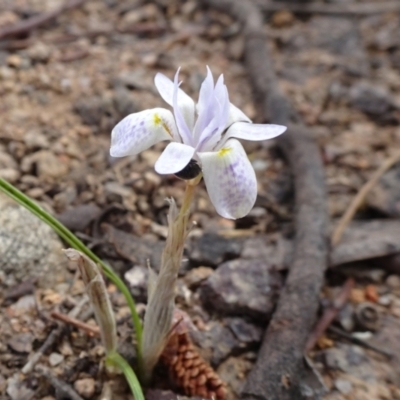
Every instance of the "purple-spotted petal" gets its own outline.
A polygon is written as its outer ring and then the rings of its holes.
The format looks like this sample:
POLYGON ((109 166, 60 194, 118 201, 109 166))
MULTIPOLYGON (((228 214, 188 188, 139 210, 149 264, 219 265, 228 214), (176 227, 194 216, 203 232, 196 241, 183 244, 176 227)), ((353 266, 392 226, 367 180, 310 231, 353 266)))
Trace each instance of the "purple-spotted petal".
POLYGON ((195 149, 193 147, 180 143, 173 142, 169 143, 157 161, 155 165, 155 170, 160 174, 173 174, 178 172, 185 168, 186 166, 192 158, 194 154, 195 149))
MULTIPOLYGON (((182 89, 178 88, 177 93, 177 105, 179 108, 183 118, 185 121, 189 129, 192 130, 194 126, 195 112, 195 103, 182 89)), ((167 77, 161 73, 157 73, 155 77, 155 85, 157 89, 164 101, 173 107, 174 83, 167 77)))
POLYGON ((230 139, 223 148, 216 152, 211 152, 197 153, 202 163, 202 169, 205 182, 211 201, 220 215, 226 218, 234 219, 243 217, 250 211, 255 202, 257 194, 257 185, 255 173, 240 142, 234 139, 230 139))
POLYGON ((258 141, 271 139, 276 137, 280 135, 288 129, 285 126, 269 124, 255 124, 244 122, 236 122, 228 129, 221 143, 218 147, 222 147, 226 141, 233 137, 235 138, 254 141, 258 141))
POLYGON ((177 140, 179 139, 173 115, 169 110, 161 108, 155 108, 128 115, 113 128, 111 139, 110 155, 114 157, 120 157, 137 154, 157 143, 164 140, 177 140))

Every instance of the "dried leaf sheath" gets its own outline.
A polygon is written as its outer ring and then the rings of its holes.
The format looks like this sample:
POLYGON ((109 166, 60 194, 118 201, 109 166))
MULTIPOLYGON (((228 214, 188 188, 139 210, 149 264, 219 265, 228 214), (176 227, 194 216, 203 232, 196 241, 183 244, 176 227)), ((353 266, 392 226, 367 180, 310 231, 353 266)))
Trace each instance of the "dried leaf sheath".
POLYGON ((110 354, 116 350, 117 346, 117 336, 115 319, 111 304, 103 278, 97 265, 85 255, 78 251, 73 249, 68 249, 64 252, 71 262, 75 263, 79 269, 83 280, 98 324, 100 329, 101 338, 107 354, 110 354))
POLYGON ((144 378, 147 382, 150 379, 152 371, 167 343, 173 315, 175 295, 175 288, 179 269, 181 264, 184 245, 187 234, 187 225, 188 221, 189 207, 193 194, 194 187, 188 184, 186 190, 184 202, 179 213, 175 202, 171 199, 168 217, 169 230, 166 244, 162 256, 160 271, 158 276, 150 269, 148 290, 149 294, 147 309, 144 321, 143 342, 144 378))

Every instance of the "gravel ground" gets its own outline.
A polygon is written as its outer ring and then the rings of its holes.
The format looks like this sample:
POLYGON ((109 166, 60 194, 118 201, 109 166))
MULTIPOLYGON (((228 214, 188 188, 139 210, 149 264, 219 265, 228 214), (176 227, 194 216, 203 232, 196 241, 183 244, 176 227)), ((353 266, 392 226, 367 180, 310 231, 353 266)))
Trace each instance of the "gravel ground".
MULTIPOLYGON (((242 61, 244 41, 238 24, 225 15, 201 7, 197 1, 86 0, 80 7, 63 12, 59 17, 36 30, 0 41, 0 174, 55 215, 126 278, 142 313, 146 303, 147 258, 156 269, 166 232, 166 196, 181 201, 184 183, 171 176, 157 176, 152 166, 165 145, 161 143, 138 156, 115 160, 108 155, 111 128, 128 113, 165 105, 153 86, 153 78, 159 70, 171 78, 180 65, 184 91, 196 98, 208 64, 216 77, 223 72, 232 102, 256 122, 261 122, 242 61)), ((331 219, 340 217, 363 184, 400 146, 400 68, 399 14, 378 14, 361 18, 325 15, 295 15, 285 10, 266 15, 266 31, 272 48, 281 87, 304 118, 320 148, 326 169, 331 219)), ((273 309, 290 262, 293 198, 290 171, 272 141, 264 143, 248 142, 244 144, 258 177, 259 197, 249 216, 235 222, 218 217, 202 184, 193 207, 193 218, 197 223, 190 236, 178 289, 177 305, 191 316, 194 324, 193 341, 229 387, 229 399, 238 399, 242 383, 255 360, 264 327, 273 309)), ((13 230, 0 230, 0 250, 13 256, 17 267, 1 266, 0 276, 0 395, 13 400, 66 398, 52 378, 56 377, 86 399, 111 398, 126 398, 127 388, 122 379, 107 376, 101 364, 103 351, 98 338, 74 327, 61 327, 50 317, 51 311, 72 312, 90 324, 96 324, 84 296, 83 283, 71 268, 50 276, 37 273, 56 263, 62 263, 61 246, 49 232, 39 228, 18 208, 13 230), (21 370, 54 332, 58 334, 32 370, 21 374, 21 370), (28 257, 16 253, 19 248, 37 247, 42 243, 53 243, 28 257), (34 231, 37 237, 26 237, 21 220, 27 232, 34 231), (26 274, 12 272, 25 267, 26 274)), ((394 355, 393 359, 330 332, 323 335, 310 355, 328 390, 325 399, 400 399, 400 288, 398 248, 385 249, 364 257, 365 244, 341 266, 329 271, 321 298, 321 311, 332 303, 349 275, 356 280, 348 301, 333 325, 394 355), (363 314, 368 305, 372 318, 363 314)), ((373 189, 357 216, 360 224, 383 218, 395 221, 400 217, 400 164, 395 165, 373 189)), ((0 0, 0 28, 59 6, 60 0, 0 0)), ((109 290, 117 316, 120 341, 129 349, 132 331, 123 297, 109 284, 109 290)), ((388 229, 384 223, 375 237, 382 238, 388 229)), ((156 381, 153 388, 175 389, 156 381)), ((161 393, 147 395, 162 398, 161 393)))

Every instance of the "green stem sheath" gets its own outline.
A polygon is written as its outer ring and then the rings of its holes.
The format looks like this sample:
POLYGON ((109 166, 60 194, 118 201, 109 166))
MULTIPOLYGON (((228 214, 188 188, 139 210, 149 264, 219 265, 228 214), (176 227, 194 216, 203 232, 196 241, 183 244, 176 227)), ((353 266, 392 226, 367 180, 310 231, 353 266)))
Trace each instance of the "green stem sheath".
POLYGON ((107 355, 106 363, 109 363, 113 365, 118 367, 124 374, 127 381, 134 396, 134 400, 145 400, 140 384, 133 370, 125 359, 117 352, 114 352, 107 355))

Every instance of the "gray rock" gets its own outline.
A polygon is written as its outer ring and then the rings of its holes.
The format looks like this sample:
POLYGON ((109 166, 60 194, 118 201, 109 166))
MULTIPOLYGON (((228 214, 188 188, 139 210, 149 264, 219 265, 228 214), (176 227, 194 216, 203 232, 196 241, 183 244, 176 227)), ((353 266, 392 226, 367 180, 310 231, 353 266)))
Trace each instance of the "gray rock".
POLYGON ((364 350, 357 346, 340 343, 334 347, 323 351, 322 353, 324 357, 326 366, 334 370, 340 370, 355 376, 360 379, 367 380, 372 382, 376 380, 377 376, 373 366, 364 350))
POLYGON ((195 342, 200 345, 204 352, 205 358, 209 359, 212 366, 214 367, 219 365, 224 360, 234 353, 239 346, 239 342, 228 328, 216 321, 213 321, 208 327, 207 331, 200 337, 195 337, 195 342))
POLYGON ((90 204, 82 204, 75 207, 67 210, 58 215, 57 214, 57 219, 62 223, 68 228, 72 230, 78 231, 82 231, 95 219, 101 214, 101 209, 97 206, 92 203, 90 204))
POLYGON ((336 389, 341 392, 341 393, 346 395, 351 393, 353 387, 351 382, 347 380, 339 378, 340 379, 336 379, 334 383, 336 389))
POLYGON ((266 235, 264 236, 259 236, 251 237, 245 240, 241 256, 242 258, 251 259, 265 259, 277 269, 280 270, 287 269, 290 265, 292 254, 292 241, 280 236, 278 237, 271 237, 266 235))
POLYGON ((215 367, 219 365, 230 356, 236 356, 253 349, 261 340, 263 330, 259 327, 248 322, 241 318, 225 318, 222 322, 214 321, 208 324, 206 331, 194 331, 191 335, 196 344, 202 349, 204 357, 210 361, 211 365, 215 367))
POLYGON ((400 243, 397 239, 400 235, 400 224, 395 220, 391 220, 379 219, 381 220, 359 221, 355 221, 349 225, 347 229, 344 231, 343 236, 339 244, 333 250, 330 255, 330 265, 332 267, 347 263, 381 257, 400 252, 400 243))
POLYGON ((117 112, 122 118, 130 114, 138 111, 138 107, 137 107, 131 94, 129 90, 122 88, 118 88, 115 90, 114 101, 114 105, 117 112))
POLYGON ((369 206, 377 210, 386 216, 396 218, 400 217, 400 164, 397 164, 397 166, 393 168, 381 177, 373 189, 367 197, 367 202, 369 206))
POLYGON ((278 291, 281 286, 282 278, 280 274, 269 264, 264 260, 249 260, 239 259, 222 263, 215 273, 208 278, 200 288, 200 296, 203 303, 210 310, 233 316, 244 316, 262 321, 268 319, 274 307, 278 291))
POLYGON ((102 224, 105 230, 105 236, 109 243, 118 248, 119 254, 123 254, 128 259, 134 261, 135 265, 139 265, 147 268, 148 261, 153 269, 158 272, 160 267, 161 260, 161 256, 164 246, 163 242, 153 238, 140 238, 129 233, 116 229, 110 225, 106 224, 102 224))
POLYGON ((32 350, 32 346, 33 336, 31 333, 25 332, 27 333, 20 333, 15 335, 9 340, 8 345, 12 350, 18 353, 30 353, 32 350))
POLYGON ((331 369, 335 370, 337 369, 342 371, 345 372, 349 369, 349 364, 347 360, 345 352, 342 349, 332 348, 330 349, 329 349, 324 352, 326 365, 331 369))
POLYGON ((7 196, 0 192, 0 270, 5 274, 5 285, 10 286, 25 281, 30 278, 37 277, 39 286, 44 287, 49 287, 53 286, 60 281, 63 281, 66 275, 66 259, 62 252, 63 247, 59 239, 52 229, 27 210, 17 204, 7 196))
POLYGON ((197 240, 192 242, 189 251, 189 258, 191 262, 196 265, 202 265, 215 267, 225 261, 239 257, 242 250, 243 245, 242 241, 229 239, 223 237, 214 233, 206 233, 197 240))
POLYGON ((260 342, 262 338, 263 330, 258 326, 250 323, 241 318, 226 318, 224 321, 227 326, 231 331, 240 343, 240 347, 247 349, 251 346, 260 342))
POLYGON ((150 389, 146 391, 146 399, 149 400, 205 400, 202 398, 197 396, 193 397, 188 397, 180 395, 177 394, 171 391, 162 390, 156 389, 150 389))
POLYGON ((35 395, 35 391, 29 388, 26 381, 22 380, 19 373, 15 373, 8 381, 7 390, 8 397, 12 400, 29 400, 33 399, 35 395))
POLYGON ((240 398, 240 394, 242 390, 247 374, 253 365, 254 361, 253 359, 255 355, 252 353, 247 353, 239 357, 231 357, 224 361, 218 368, 217 372, 221 379, 227 384, 237 397, 235 398, 240 398))
POLYGON ((351 103, 362 112, 377 116, 382 116, 395 108, 394 101, 389 91, 385 87, 367 82, 363 81, 354 85, 349 92, 351 103))
POLYGON ((382 319, 382 328, 377 332, 374 335, 369 341, 372 345, 392 353, 392 358, 389 363, 392 367, 392 372, 388 371, 387 374, 386 380, 392 382, 396 387, 400 387, 400 320, 397 315, 394 314, 395 307, 392 306, 392 315, 388 314, 384 315, 382 319))
POLYGON ((113 108, 112 99, 108 97, 102 97, 95 96, 79 99, 74 105, 74 111, 78 113, 84 123, 88 125, 100 125, 105 115, 113 115, 115 112, 113 108))

